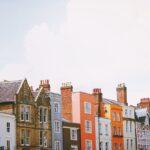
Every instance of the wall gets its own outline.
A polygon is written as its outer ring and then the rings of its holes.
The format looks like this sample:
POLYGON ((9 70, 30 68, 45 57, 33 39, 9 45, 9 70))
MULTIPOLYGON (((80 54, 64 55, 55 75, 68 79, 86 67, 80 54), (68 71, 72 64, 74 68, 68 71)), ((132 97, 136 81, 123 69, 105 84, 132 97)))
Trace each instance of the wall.
POLYGON ((1 113, 0 111, 0 146, 5 146, 6 148, 6 141, 9 140, 10 140, 10 150, 12 150, 16 149, 16 122, 15 117, 14 115, 10 115, 5 113, 1 113), (7 122, 10 122, 10 130, 9 134, 7 131, 7 127, 6 129, 7 125, 7 122))
POLYGON ((63 150, 63 144, 62 129, 62 114, 61 116, 62 110, 61 95, 54 93, 51 92, 50 95, 51 112, 51 118, 52 134, 52 149, 54 150, 55 148, 55 141, 60 141, 61 149, 62 150, 63 150), (56 120, 60 121, 60 132, 58 133, 57 134, 54 130, 54 120, 56 120), (54 104, 57 103, 59 104, 59 110, 56 114, 56 112, 54 112, 54 104))

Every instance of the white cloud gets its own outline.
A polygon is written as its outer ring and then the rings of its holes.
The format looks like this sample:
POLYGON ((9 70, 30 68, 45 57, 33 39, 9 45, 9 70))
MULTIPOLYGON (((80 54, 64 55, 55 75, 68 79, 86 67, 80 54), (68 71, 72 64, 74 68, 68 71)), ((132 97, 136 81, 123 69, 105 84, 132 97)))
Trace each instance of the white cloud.
MULTIPOLYGON (((131 89, 136 88, 143 82, 150 85, 150 81, 148 77, 144 78, 146 73, 150 75, 150 53, 149 49, 150 49, 150 9, 149 11, 150 2, 147 0, 139 1, 141 0, 104 0, 70 0, 67 6, 66 17, 63 23, 61 24, 59 29, 51 29, 46 22, 34 26, 27 34, 25 38, 25 44, 27 64, 27 68, 29 67, 33 68, 27 77, 31 78, 31 80, 39 81, 42 78, 49 78, 52 82, 52 88, 58 90, 61 82, 67 80, 71 81, 76 85, 77 89, 89 90, 95 86, 103 88, 104 94, 105 95, 115 98, 115 89, 116 84, 123 81, 127 82, 131 89)), ((134 91, 130 91, 129 98, 132 103, 135 104, 137 98, 134 91)), ((145 89, 140 94, 144 96, 149 92, 145 89)))

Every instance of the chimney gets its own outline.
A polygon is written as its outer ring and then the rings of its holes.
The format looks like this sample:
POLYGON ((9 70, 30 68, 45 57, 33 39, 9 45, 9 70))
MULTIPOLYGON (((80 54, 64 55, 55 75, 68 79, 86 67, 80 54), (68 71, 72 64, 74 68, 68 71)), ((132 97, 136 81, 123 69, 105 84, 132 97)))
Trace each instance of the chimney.
POLYGON ((72 121, 72 95, 73 87, 70 82, 65 82, 67 83, 62 83, 61 90, 62 104, 62 117, 67 120, 70 121, 72 121))
POLYGON ((117 93, 117 101, 125 104, 128 105, 127 100, 127 88, 123 82, 121 85, 120 83, 116 89, 117 93))
POLYGON ((46 92, 50 92, 50 87, 49 80, 41 80, 40 83, 39 87, 41 88, 42 86, 46 92))
POLYGON ((101 114, 101 110, 102 98, 102 94, 101 89, 97 88, 94 88, 93 91, 93 93, 92 93, 95 98, 96 102, 96 113, 100 118, 101 114))

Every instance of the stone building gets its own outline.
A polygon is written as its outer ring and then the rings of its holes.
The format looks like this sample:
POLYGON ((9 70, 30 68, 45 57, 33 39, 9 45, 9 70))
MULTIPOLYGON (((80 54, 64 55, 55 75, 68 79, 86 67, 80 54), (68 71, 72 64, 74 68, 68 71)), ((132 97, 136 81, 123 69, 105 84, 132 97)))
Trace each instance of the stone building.
POLYGON ((44 149, 46 150, 51 149, 51 137, 50 116, 50 108, 49 97, 46 96, 45 90, 42 89, 44 88, 39 88, 38 90, 34 92, 30 87, 26 79, 22 80, 12 81, 6 81, 0 82, 0 111, 6 112, 15 115, 16 119, 16 149, 19 150, 37 150, 44 149))

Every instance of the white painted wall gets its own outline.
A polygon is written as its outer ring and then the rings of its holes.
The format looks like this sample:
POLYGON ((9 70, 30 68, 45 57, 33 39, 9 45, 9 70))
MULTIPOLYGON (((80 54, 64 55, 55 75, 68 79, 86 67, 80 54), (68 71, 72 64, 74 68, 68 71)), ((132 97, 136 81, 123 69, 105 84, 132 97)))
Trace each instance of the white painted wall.
POLYGON ((96 134, 95 132, 96 136, 96 150, 100 150, 99 139, 100 139, 101 144, 102 142, 101 148, 102 150, 106 150, 106 143, 108 143, 108 150, 109 150, 113 149, 111 147, 111 121, 108 119, 95 117, 95 130, 96 134), (106 132, 106 125, 108 126, 108 130, 106 132))
POLYGON ((124 131, 123 129, 124 135, 124 149, 127 150, 136 150, 135 134, 135 112, 134 107, 130 106, 125 106, 124 104, 123 109, 123 115, 124 119, 123 121, 123 125, 124 131))
POLYGON ((7 140, 11 141, 10 142, 10 150, 15 150, 16 148, 16 123, 15 116, 13 115, 8 114, 0 112, 0 146, 5 146, 6 148, 7 144, 7 140), (10 122, 10 132, 7 132, 7 122, 10 122))

